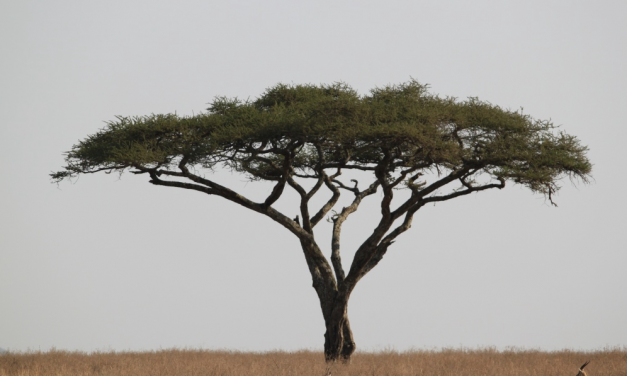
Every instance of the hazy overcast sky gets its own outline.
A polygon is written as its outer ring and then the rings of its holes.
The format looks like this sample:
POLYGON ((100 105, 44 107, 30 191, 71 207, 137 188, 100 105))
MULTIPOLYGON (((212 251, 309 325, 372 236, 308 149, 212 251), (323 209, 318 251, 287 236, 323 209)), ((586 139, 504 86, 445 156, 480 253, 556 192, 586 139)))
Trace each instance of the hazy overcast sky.
MULTIPOLYGON (((413 79, 432 85, 432 92, 463 98, 473 96, 559 124, 590 147, 594 182, 588 186, 565 181, 554 209, 541 197, 513 185, 501 191, 479 193, 420 210, 410 231, 399 238, 379 266, 359 283, 348 309, 359 350, 489 346, 588 350, 627 345, 627 217, 625 144, 627 140, 625 109, 627 101, 627 1, 366 1, 239 1, 18 1, 0 0, 0 347, 15 350, 151 350, 175 347, 250 350, 322 349, 324 326, 317 298, 298 241, 280 225, 219 198, 149 185, 144 175, 85 175, 73 183, 51 184, 48 174, 63 167, 63 152, 116 116, 175 112, 184 116, 202 112, 216 95, 254 98, 276 83, 330 83, 342 80, 363 94, 374 87, 413 79)), ((270 189, 219 170, 215 177, 245 194, 265 194, 270 189)), ((346 224, 345 249, 356 244, 368 231, 364 221, 350 219, 346 224)), ((328 233, 319 233, 329 254, 328 233)))

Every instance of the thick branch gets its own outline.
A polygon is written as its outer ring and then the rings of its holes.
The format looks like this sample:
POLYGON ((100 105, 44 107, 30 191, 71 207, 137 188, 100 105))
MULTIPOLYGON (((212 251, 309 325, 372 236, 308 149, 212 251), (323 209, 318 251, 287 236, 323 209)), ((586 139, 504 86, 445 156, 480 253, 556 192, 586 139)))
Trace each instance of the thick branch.
POLYGON ((263 206, 248 199, 225 187, 213 182, 190 173, 188 171, 183 173, 185 177, 193 181, 203 185, 182 182, 178 181, 162 180, 159 176, 159 172, 153 170, 148 171, 151 177, 150 183, 156 185, 181 188, 202 192, 211 195, 217 195, 252 210, 262 214, 267 214, 263 206))
POLYGON ((425 204, 421 202, 411 207, 406 214, 403 223, 396 228, 383 238, 376 248, 372 256, 361 272, 360 279, 364 276, 380 262, 390 246, 398 236, 406 231, 410 228, 415 212, 425 204))
MULTIPOLYGON (((399 218, 406 213, 414 205, 415 205, 423 198, 427 195, 464 176, 470 169, 461 169, 453 171, 445 177, 421 189, 412 189, 412 194, 410 198, 391 213, 390 218, 393 221, 399 218)), ((409 179, 415 179, 420 175, 417 175, 409 179)))
POLYGON ((453 170, 450 174, 439 180, 433 183, 428 185, 422 189, 418 193, 418 197, 422 198, 430 194, 448 184, 458 179, 466 174, 470 169, 469 167, 465 167, 458 170, 453 170))
POLYGON ((333 218, 332 249, 331 261, 335 271, 338 284, 342 284, 345 279, 345 273, 342 266, 340 252, 340 246, 341 228, 343 224, 347 219, 349 215, 355 212, 364 198, 375 193, 380 183, 376 181, 363 191, 356 193, 353 202, 348 206, 343 208, 340 214, 333 218))
POLYGON ((432 196, 421 200, 422 203, 439 202, 448 200, 475 192, 481 191, 493 188, 501 189, 505 187, 505 179, 500 178, 498 183, 488 184, 481 186, 474 187, 469 185, 467 189, 454 192, 447 195, 439 196, 432 196))
POLYGON ((267 207, 271 206, 271 205, 279 199, 283 192, 285 186, 287 174, 285 174, 277 183, 273 188, 272 192, 271 193, 266 199, 263 204, 267 207))
POLYGON ((467 189, 455 192, 442 196, 434 196, 419 200, 420 201, 410 207, 405 215, 405 219, 402 224, 397 227, 382 239, 374 251, 372 256, 361 272, 360 278, 365 275, 380 262, 389 247, 399 235, 407 231, 411 226, 413 216, 417 210, 426 204, 432 202, 444 201, 472 193, 493 188, 497 188, 501 189, 505 187, 505 180, 501 179, 499 183, 490 184, 474 187, 465 182, 464 178, 460 178, 460 180, 467 189))
POLYGON ((151 177, 150 183, 156 185, 181 188, 198 191, 206 194, 219 196, 254 211, 267 216, 287 229, 303 241, 308 241, 313 242, 313 237, 299 226, 298 226, 288 217, 273 208, 260 203, 257 203, 245 197, 230 189, 219 184, 191 173, 185 164, 180 162, 179 167, 182 171, 180 173, 166 170, 156 170, 138 165, 132 166, 136 169, 147 172, 151 177), (186 178, 198 184, 193 184, 184 182, 164 180, 159 177, 162 175, 169 175, 186 178))
POLYGON ((381 202, 381 206, 382 222, 386 222, 390 220, 390 207, 393 197, 393 187, 387 182, 389 166, 393 158, 389 150, 385 149, 383 151, 384 156, 377 166, 375 170, 375 175, 383 190, 383 198, 381 202))
MULTIPOLYGON (((330 176, 325 171, 323 167, 325 161, 326 163, 323 151, 320 145, 316 143, 315 147, 317 152, 318 158, 316 169, 318 180, 316 186, 309 192, 308 197, 310 198, 318 191, 322 184, 325 184, 332 192, 332 196, 318 211, 311 220, 311 226, 314 227, 333 207, 337 202, 339 200, 340 194, 339 190, 332 184, 332 180, 341 174, 341 168, 338 167, 336 173, 330 176)), ((348 157, 345 158, 344 163, 348 162, 348 157)))
MULTIPOLYGON (((389 211, 389 206, 392 198, 391 189, 387 183, 388 193, 384 186, 384 197, 381 204, 382 210, 382 216, 379 223, 373 232, 359 248, 356 253, 350 270, 345 279, 348 288, 352 289, 359 280, 367 271, 368 266, 374 256, 374 264, 378 263, 377 256, 377 251, 385 253, 393 238, 389 238, 385 243, 381 241, 396 219, 412 210, 412 214, 428 201, 423 200, 424 196, 463 176, 470 169, 460 169, 452 172, 445 177, 431 184, 425 188, 419 191, 412 191, 412 196, 405 202, 392 212, 389 211)), ((385 179, 384 173, 381 169, 377 180, 381 181, 385 179)), ((463 194, 458 191, 455 197, 463 194)), ((405 218, 411 220, 411 215, 405 218)), ((478 190, 478 188, 473 188, 473 191, 478 190)))
POLYGON ((247 208, 267 216, 282 225, 296 235, 299 239, 308 265, 312 276, 314 287, 322 301, 331 301, 337 291, 337 284, 330 265, 317 245, 311 233, 302 228, 289 218, 271 207, 264 204, 256 203, 244 197, 229 189, 209 180, 202 178, 191 173, 186 166, 182 166, 182 173, 189 179, 199 184, 194 184, 176 181, 168 181, 160 179, 157 172, 153 170, 148 171, 152 179, 151 184, 174 187, 194 190, 208 194, 217 195, 239 204, 247 208))
POLYGON ((312 233, 312 227, 310 218, 309 214, 308 203, 310 198, 304 188, 299 185, 292 177, 288 177, 287 180, 288 184, 295 189, 301 198, 300 203, 300 212, 302 216, 303 221, 302 225, 304 230, 308 232, 308 233, 312 233))

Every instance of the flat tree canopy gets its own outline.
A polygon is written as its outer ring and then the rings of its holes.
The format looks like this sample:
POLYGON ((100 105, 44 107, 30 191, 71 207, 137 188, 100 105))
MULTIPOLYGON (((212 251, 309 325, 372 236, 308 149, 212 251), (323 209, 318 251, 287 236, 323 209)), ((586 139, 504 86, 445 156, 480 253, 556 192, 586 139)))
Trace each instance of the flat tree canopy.
POLYGON ((117 118, 100 131, 75 145, 67 154, 64 170, 50 174, 55 183, 87 173, 114 171, 148 175, 152 184, 193 190, 221 197, 267 216, 286 228, 299 239, 319 298, 326 325, 325 352, 327 360, 348 359, 356 348, 347 315, 348 299, 357 282, 379 262, 395 238, 410 228, 413 215, 427 203, 443 201, 492 188, 504 188, 508 182, 521 185, 546 196, 551 203, 563 177, 588 182, 592 166, 586 156, 587 148, 575 137, 562 132, 549 121, 538 120, 520 111, 511 111, 475 98, 462 101, 429 93, 427 86, 413 81, 374 89, 367 95, 360 95, 344 83, 325 85, 275 85, 255 100, 246 101, 221 97, 214 100, 206 113, 185 117, 172 114, 117 118), (356 252, 348 273, 344 271, 340 257, 340 236, 343 222, 356 211, 362 200, 378 190, 382 191, 380 220, 356 252), (272 181, 273 191, 262 201, 256 202, 198 173, 206 169, 217 171, 224 168, 243 174, 253 181, 272 181), (314 237, 314 227, 331 213, 333 225, 331 263, 326 259, 314 237), (288 185, 298 193, 300 218, 292 219, 272 207, 288 185), (347 170, 357 170, 369 178, 362 187, 357 180, 343 181, 340 174, 347 170), (310 200, 317 192, 326 192, 330 198, 318 208, 310 208, 310 200), (351 204, 338 210, 333 210, 343 191, 354 199, 351 204), (392 203, 397 189, 408 191, 401 202, 392 203))

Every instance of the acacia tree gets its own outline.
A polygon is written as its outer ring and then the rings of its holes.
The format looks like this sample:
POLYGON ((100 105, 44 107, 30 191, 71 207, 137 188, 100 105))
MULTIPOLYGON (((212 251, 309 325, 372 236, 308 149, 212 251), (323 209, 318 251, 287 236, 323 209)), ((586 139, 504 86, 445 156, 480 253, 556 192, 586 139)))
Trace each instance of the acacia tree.
POLYGON ((212 102, 206 113, 185 117, 172 114, 137 117, 119 117, 97 133, 81 141, 68 152, 64 170, 50 174, 55 183, 87 173, 118 171, 147 175, 153 185, 192 190, 225 199, 268 217, 283 227, 298 239, 310 272, 326 326, 324 352, 327 361, 348 360, 356 349, 347 314, 348 300, 357 283, 380 262, 395 239, 410 228, 415 213, 428 203, 440 202, 494 188, 501 189, 509 182, 522 185, 537 193, 544 194, 552 204, 553 195, 559 188, 559 180, 565 176, 586 182, 592 169, 584 147, 575 137, 559 131, 551 122, 537 120, 521 112, 506 110, 475 98, 462 101, 430 94, 425 85, 411 82, 374 89, 367 95, 359 95, 345 84, 320 85, 278 85, 269 89, 253 102, 219 97, 212 102), (356 250, 347 273, 340 258, 342 226, 366 198, 382 191, 378 222, 356 250), (263 201, 255 201, 204 176, 202 171, 226 168, 245 175, 251 180, 272 182, 273 190, 263 201), (327 260, 314 236, 314 228, 325 218, 332 222, 331 258, 327 260), (293 219, 273 206, 289 186, 300 198, 297 217, 293 219), (360 172, 360 180, 368 179, 362 187, 355 178, 350 183, 341 178, 342 171, 360 172), (321 192, 325 195, 324 204, 314 208, 310 201, 321 192), (334 210, 342 193, 350 195, 347 205, 334 210), (394 195, 400 188, 408 192, 394 202, 394 195))

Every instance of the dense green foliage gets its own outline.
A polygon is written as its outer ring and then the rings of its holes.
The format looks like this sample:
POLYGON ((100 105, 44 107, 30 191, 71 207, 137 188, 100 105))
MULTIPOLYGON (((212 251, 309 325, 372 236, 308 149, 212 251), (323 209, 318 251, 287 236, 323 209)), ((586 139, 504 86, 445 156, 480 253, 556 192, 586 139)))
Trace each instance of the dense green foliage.
POLYGON ((186 164, 210 168, 225 166, 244 173, 253 179, 278 180, 284 171, 314 177, 321 168, 348 168, 372 170, 388 157, 384 173, 390 176, 403 169, 450 171, 468 169, 465 182, 472 184, 471 174, 486 173, 499 180, 510 180, 549 195, 558 189, 557 181, 563 174, 586 180, 592 167, 585 154, 587 149, 573 136, 558 131, 550 122, 537 120, 523 113, 506 110, 475 98, 463 101, 431 95, 425 86, 411 80, 403 84, 375 89, 362 97, 344 83, 325 86, 303 85, 276 85, 254 101, 241 101, 237 99, 215 98, 207 113, 186 117, 171 114, 136 117, 119 117, 97 133, 75 145, 67 155, 67 165, 63 171, 51 174, 53 180, 58 181, 81 174, 105 170, 146 169, 175 170, 183 158, 186 164), (286 161, 292 167, 284 169, 286 161))

